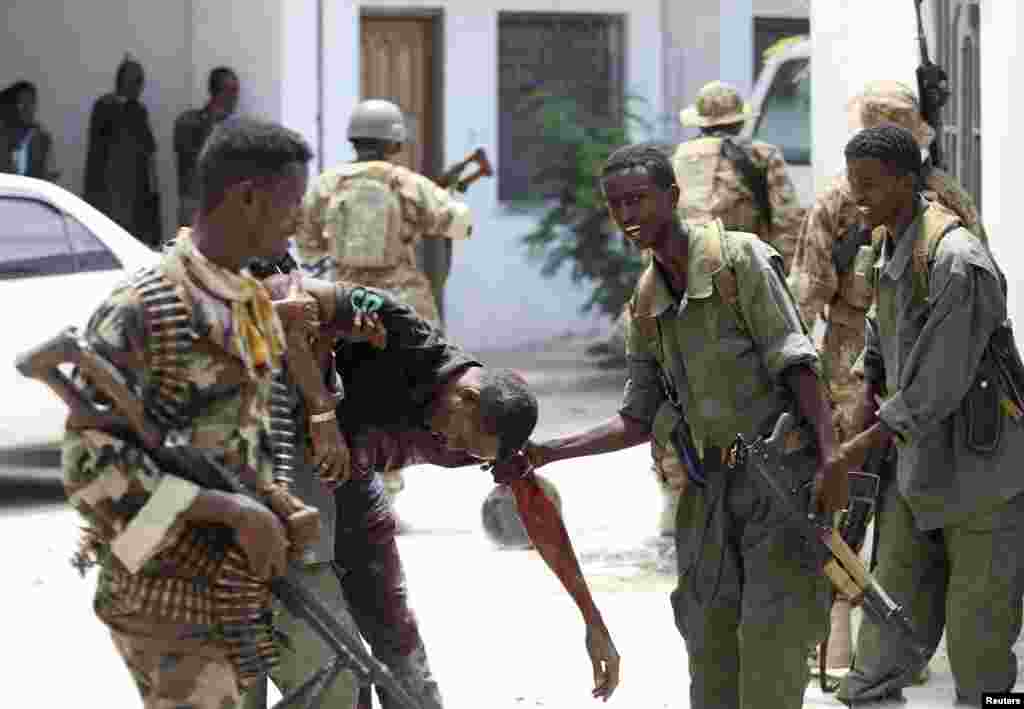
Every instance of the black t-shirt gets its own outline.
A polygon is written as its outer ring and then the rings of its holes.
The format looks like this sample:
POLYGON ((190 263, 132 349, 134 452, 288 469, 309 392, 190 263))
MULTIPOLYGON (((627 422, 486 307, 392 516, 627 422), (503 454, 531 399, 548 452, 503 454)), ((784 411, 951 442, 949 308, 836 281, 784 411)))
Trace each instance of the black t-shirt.
MULTIPOLYGON (((425 428, 429 407, 435 395, 449 378, 480 362, 458 347, 447 341, 437 329, 416 314, 412 308, 395 299, 386 291, 358 286, 342 294, 338 308, 378 312, 387 333, 387 346, 382 352, 366 342, 340 342, 335 349, 336 367, 344 385, 345 397, 337 409, 338 423, 351 438, 369 427, 396 432, 425 428)), ((362 479, 353 479, 339 487, 335 495, 338 524, 336 540, 336 557, 342 564, 354 545, 379 540, 394 532, 394 523, 385 501, 383 484, 378 473, 362 479)), ((338 313, 345 319, 348 313, 338 313)))
POLYGON ((416 314, 413 309, 388 295, 386 291, 356 287, 351 292, 349 302, 361 303, 368 300, 360 291, 381 296, 378 312, 387 332, 387 347, 382 351, 365 342, 356 343, 342 342, 335 350, 336 366, 345 387, 345 398, 338 408, 338 420, 346 431, 353 432, 368 426, 391 430, 403 430, 425 427, 428 408, 435 394, 450 377, 472 366, 481 366, 480 362, 457 346, 447 341, 437 329, 416 314))

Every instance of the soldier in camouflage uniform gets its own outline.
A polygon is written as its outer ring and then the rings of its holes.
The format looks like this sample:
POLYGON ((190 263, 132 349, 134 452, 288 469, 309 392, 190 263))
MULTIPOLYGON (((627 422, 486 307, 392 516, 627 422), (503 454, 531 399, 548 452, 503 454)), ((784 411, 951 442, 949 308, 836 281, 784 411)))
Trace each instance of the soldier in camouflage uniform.
POLYGON ((684 449, 696 461, 678 510, 676 536, 679 583, 671 598, 677 627, 685 642, 689 661, 690 705, 696 709, 789 709, 800 706, 807 684, 806 648, 826 629, 829 585, 774 498, 752 471, 729 462, 728 450, 740 433, 748 440, 771 431, 783 411, 797 412, 805 423, 784 450, 783 463, 775 472, 785 486, 796 489, 813 481, 813 503, 819 513, 831 514, 847 505, 847 472, 840 463, 829 408, 818 374, 819 359, 787 290, 779 254, 755 235, 726 231, 719 221, 703 224, 682 222, 675 209, 680 191, 667 157, 648 144, 622 148, 610 157, 601 176, 610 211, 628 240, 655 255, 631 298, 628 340, 629 375, 620 412, 595 428, 526 447, 528 457, 535 467, 560 460, 615 451, 656 439, 663 447, 676 446, 688 421, 695 442, 684 449))
MULTIPOLYGON (((358 104, 350 120, 348 136, 358 154, 355 162, 327 171, 315 180, 304 200, 304 217, 295 238, 302 267, 315 277, 348 281, 389 290, 433 325, 440 326, 440 316, 429 278, 417 267, 416 246, 422 238, 465 239, 471 234, 471 221, 467 206, 428 178, 388 161, 390 157, 399 152, 408 135, 404 119, 398 107, 388 101, 370 100, 358 104)), ((392 500, 404 486, 401 469, 385 474, 385 485, 392 500)))
POLYGON ((679 144, 672 160, 681 189, 679 207, 681 219, 693 221, 721 220, 726 229, 756 234, 775 247, 782 257, 787 271, 792 258, 794 242, 804 215, 780 148, 762 141, 742 142, 736 138, 746 122, 757 117, 733 87, 716 81, 701 87, 694 105, 679 112, 682 126, 700 128, 700 137, 679 144), (746 155, 753 169, 751 174, 764 181, 759 185, 745 174, 740 155, 746 155), (764 187, 764 193, 760 197, 755 190, 764 187), (726 142, 741 152, 731 152, 726 142))
MULTIPOLYGON (((266 289, 241 270, 250 257, 280 255, 292 233, 305 187, 311 150, 301 137, 277 125, 240 121, 214 135, 200 159, 199 177, 204 195, 194 231, 185 230, 154 268, 118 287, 93 315, 84 334, 90 344, 115 366, 155 419, 178 431, 191 445, 240 470, 251 486, 268 493, 275 490, 265 428, 273 372, 281 365, 285 336, 266 289)), ((264 640, 256 648, 234 645, 226 631, 233 613, 270 610, 269 579, 286 571, 288 538, 281 520, 265 506, 246 496, 212 490, 161 469, 139 447, 114 433, 93 429, 69 429, 63 445, 62 461, 67 498, 87 522, 79 564, 100 566, 94 607, 135 680, 146 707, 156 709, 186 706, 208 709, 233 708, 256 670, 243 656, 254 648, 265 663, 272 663, 277 651, 266 620, 245 625, 264 640)))
MULTIPOLYGON (((870 233, 862 225, 863 219, 851 195, 845 169, 816 200, 802 226, 788 278, 790 287, 806 324, 811 327, 821 315, 825 322, 822 356, 826 363, 838 434, 844 441, 855 433, 854 418, 863 384, 852 372, 853 364, 863 350, 865 319, 872 297, 869 276, 874 264, 870 233)), ((909 87, 896 81, 873 81, 848 103, 851 130, 858 130, 890 122, 909 130, 923 150, 931 143, 935 132, 921 117, 917 98, 909 87)), ((976 206, 956 180, 938 168, 928 167, 923 174, 923 195, 955 211, 969 230, 984 239, 985 235, 976 206)), ((833 620, 829 640, 827 667, 836 669, 850 666, 852 650, 849 603, 839 598, 833 609, 833 620)))

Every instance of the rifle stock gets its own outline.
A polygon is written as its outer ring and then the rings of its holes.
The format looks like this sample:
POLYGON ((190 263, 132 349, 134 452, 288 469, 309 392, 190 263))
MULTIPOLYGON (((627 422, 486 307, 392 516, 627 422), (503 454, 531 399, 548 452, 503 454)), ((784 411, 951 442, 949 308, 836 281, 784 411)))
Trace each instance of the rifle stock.
POLYGON ((463 194, 471 184, 482 177, 491 177, 494 173, 492 165, 483 147, 478 147, 465 158, 446 170, 441 176, 435 179, 436 184, 446 189, 451 187, 463 194), (470 165, 476 163, 477 169, 467 177, 461 177, 462 172, 470 165))
POLYGON ((866 614, 872 618, 921 663, 927 663, 932 650, 918 638, 903 607, 892 599, 867 569, 856 553, 850 548, 830 522, 799 510, 792 495, 782 486, 770 469, 777 461, 784 437, 797 422, 791 413, 784 413, 779 419, 771 436, 767 439, 759 438, 747 447, 740 435, 737 440, 738 456, 745 456, 767 486, 782 505, 805 539, 827 549, 828 554, 823 571, 839 592, 861 606, 866 614))
MULTIPOLYGON (((54 337, 16 357, 15 366, 22 375, 39 380, 51 388, 69 406, 69 428, 96 428, 113 434, 134 436, 162 469, 208 487, 260 498, 244 484, 236 472, 216 462, 194 447, 167 444, 159 427, 149 419, 143 405, 114 366, 92 348, 74 327, 68 327, 54 337), (60 368, 63 364, 76 366, 113 405, 105 409, 92 402, 60 368)), ((421 709, 385 666, 367 652, 359 639, 351 635, 317 596, 303 586, 300 567, 293 560, 286 575, 269 581, 272 593, 290 613, 306 622, 336 655, 305 682, 275 705, 275 709, 295 706, 318 707, 324 690, 343 665, 351 668, 361 681, 379 684, 404 709, 421 709)), ((290 537, 293 520, 289 518, 290 537)))

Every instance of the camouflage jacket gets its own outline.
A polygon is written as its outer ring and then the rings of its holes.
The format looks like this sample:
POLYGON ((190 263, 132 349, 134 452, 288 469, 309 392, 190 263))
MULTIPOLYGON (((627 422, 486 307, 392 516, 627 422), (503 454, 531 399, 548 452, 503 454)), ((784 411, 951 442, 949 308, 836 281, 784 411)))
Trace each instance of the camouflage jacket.
MULTIPOLYGON (((97 610, 111 609, 115 612, 144 612, 163 617, 203 621, 201 610, 210 604, 199 585, 155 599, 156 579, 167 576, 168 563, 181 560, 184 546, 194 549, 186 555, 194 572, 204 553, 196 550, 196 527, 179 519, 201 491, 192 481, 161 471, 151 458, 135 445, 97 430, 68 431, 63 444, 62 461, 65 489, 72 505, 86 521, 82 562, 97 562, 102 569, 97 594, 97 610)), ((176 359, 182 418, 187 424, 180 430, 194 447, 231 466, 248 466, 259 484, 272 482, 272 462, 266 429, 273 374, 267 366, 251 375, 241 362, 216 344, 210 335, 223 317, 224 302, 206 292, 204 298, 197 297, 198 287, 186 278, 168 278, 188 313, 175 328, 187 331, 188 344, 176 359)), ((147 339, 144 307, 135 281, 120 284, 92 315, 84 334, 90 345, 115 366, 135 393, 153 409, 156 387, 164 386, 160 349, 147 339)), ((172 575, 188 577, 189 573, 180 570, 172 575)), ((167 255, 159 268, 166 273, 167 255)))
POLYGON ((794 242, 804 215, 780 149, 758 140, 744 147, 756 168, 765 171, 772 214, 771 224, 766 226, 753 194, 732 162, 721 155, 721 138, 707 136, 681 143, 676 150, 672 160, 681 191, 679 206, 680 218, 689 221, 708 221, 718 217, 729 230, 758 234, 779 251, 787 270, 791 260, 794 242))
MULTIPOLYGON (((869 275, 875 262, 870 247, 863 248, 845 274, 838 273, 833 258, 833 248, 836 242, 856 234, 861 218, 850 194, 850 188, 844 171, 836 177, 826 191, 819 195, 801 228, 788 278, 789 284, 805 322, 810 327, 829 304, 829 320, 862 330, 865 316, 872 297, 869 275)), ((933 169, 926 175, 923 195, 930 201, 936 201, 955 212, 969 231, 985 240, 985 234, 978 211, 971 198, 953 177, 941 170, 933 169)))
MULTIPOLYGON (((398 259, 399 265, 416 268, 415 245, 423 237, 449 238, 455 240, 467 238, 472 231, 468 207, 431 180, 404 167, 383 161, 368 161, 348 164, 321 174, 308 189, 303 206, 303 218, 295 239, 303 265, 314 263, 325 255, 332 253, 332 240, 346 240, 347 235, 342 233, 345 209, 340 198, 341 187, 346 180, 357 175, 364 175, 389 183, 397 193, 401 204, 400 240, 402 245, 398 259)), ((346 264, 338 263, 338 278, 345 278, 344 269, 346 264)))

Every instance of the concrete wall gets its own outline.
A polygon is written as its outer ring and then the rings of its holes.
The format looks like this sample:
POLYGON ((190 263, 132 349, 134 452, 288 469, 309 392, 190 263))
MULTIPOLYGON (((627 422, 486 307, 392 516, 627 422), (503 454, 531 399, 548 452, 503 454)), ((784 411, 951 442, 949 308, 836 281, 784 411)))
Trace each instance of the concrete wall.
POLYGON ((1021 321, 1024 316, 1024 290, 1021 280, 1024 275, 1020 265, 1024 247, 1015 233, 1020 221, 1019 167, 1024 159, 1024 148, 1019 141, 1005 138, 1015 135, 1022 101, 1010 78, 1024 76, 1024 60, 1017 48, 1017 37, 1024 15, 1018 3, 1009 3, 998 0, 982 0, 981 5, 981 62, 982 202, 980 206, 992 244, 992 249, 1007 275, 1010 317, 1016 322, 1018 344, 1024 331, 1021 321))
POLYGON ((865 82, 876 79, 894 79, 916 87, 915 71, 918 61, 915 14, 912 3, 886 0, 831 0, 811 4, 811 21, 813 46, 812 103, 813 166, 816 191, 820 190, 844 164, 842 150, 849 136, 845 105, 849 98, 859 91, 865 82))
MULTIPOLYGON (((482 3, 477 0, 451 0, 445 2, 325 0, 325 152, 329 164, 353 156, 344 135, 349 114, 359 97, 359 55, 346 47, 357 45, 358 8, 442 8, 444 27, 444 161, 448 164, 482 143, 497 162, 502 158, 497 152, 498 139, 497 32, 498 8, 509 11, 626 13, 626 89, 648 99, 653 114, 662 110, 663 62, 660 42, 650 40, 660 34, 660 0, 565 0, 557 3, 525 0, 506 0, 500 3, 482 3)), ((526 261, 526 252, 519 240, 536 223, 536 216, 513 215, 497 201, 497 179, 478 181, 465 197, 475 220, 474 238, 456 246, 452 273, 448 283, 446 305, 449 332, 468 348, 483 349, 521 344, 573 330, 577 332, 608 325, 606 319, 581 316, 578 311, 588 292, 571 284, 567 271, 549 280, 539 275, 539 266, 526 261)))
MULTIPOLYGON (((353 157, 344 132, 350 111, 359 98, 359 7, 444 11, 444 160, 449 163, 479 143, 488 146, 497 161, 497 9, 516 11, 620 13, 626 14, 626 90, 646 98, 660 138, 678 138, 676 115, 704 82, 722 77, 749 91, 752 32, 751 12, 765 5, 780 6, 783 0, 546 0, 509 0, 484 4, 477 0, 322 0, 322 63, 318 64, 318 0, 184 0, 180 2, 93 0, 80 4, 61 0, 7 0, 6 23, 0 31, 0 62, 6 79, 26 78, 40 84, 40 119, 54 132, 63 185, 81 193, 88 115, 94 98, 113 88, 113 72, 125 51, 132 51, 148 70, 144 100, 149 108, 159 147, 158 159, 166 233, 171 234, 178 205, 172 140, 173 120, 184 108, 205 102, 207 73, 221 63, 238 70, 243 85, 239 112, 281 121, 303 133, 318 151, 317 166, 329 166, 353 157)), ((567 271, 552 279, 541 278, 538 264, 528 263, 519 239, 533 227, 537 215, 514 215, 497 201, 497 180, 479 181, 466 197, 476 220, 474 239, 457 247, 447 301, 451 333, 473 349, 508 346, 608 325, 606 318, 581 316, 577 310, 587 297, 587 289, 571 284, 567 271)))
POLYGON ((753 0, 753 16, 758 17, 776 17, 799 18, 808 18, 810 13, 811 0, 753 0))
POLYGON ((745 94, 749 94, 754 82, 750 61, 753 51, 753 17, 762 5, 772 9, 780 0, 677 0, 662 0, 664 59, 666 83, 664 91, 668 121, 665 125, 666 136, 677 142, 696 135, 696 130, 682 128, 678 122, 678 112, 692 103, 699 89, 707 82, 718 79, 730 82, 745 94))
POLYGON ((161 185, 165 231, 171 228, 177 208, 176 181, 171 142, 174 117, 190 102, 193 69, 188 48, 191 21, 188 3, 147 1, 128 3, 118 0, 89 0, 85 2, 67 2, 63 0, 5 0, 5 22, 0 28, 0 81, 4 86, 23 77, 39 86, 39 120, 53 133, 58 168, 63 172, 60 183, 78 194, 82 192, 89 115, 95 98, 114 89, 114 71, 126 52, 132 52, 146 69, 146 83, 142 99, 148 108, 158 147, 158 178, 161 185))

